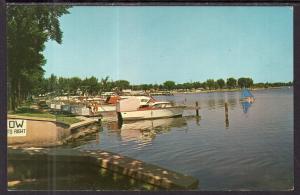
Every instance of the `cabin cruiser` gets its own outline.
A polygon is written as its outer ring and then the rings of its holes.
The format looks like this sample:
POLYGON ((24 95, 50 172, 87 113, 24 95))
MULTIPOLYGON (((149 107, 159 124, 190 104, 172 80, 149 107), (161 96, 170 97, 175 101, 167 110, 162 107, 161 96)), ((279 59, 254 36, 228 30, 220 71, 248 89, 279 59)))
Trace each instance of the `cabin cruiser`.
POLYGON ((144 96, 136 97, 132 96, 125 99, 121 99, 117 104, 116 108, 119 120, 138 120, 147 119, 166 118, 180 116, 182 116, 185 106, 174 106, 171 102, 157 101, 151 97, 144 96))
POLYGON ((142 106, 144 106, 148 104, 150 102, 154 102, 153 98, 146 96, 120 96, 115 95, 108 97, 105 102, 106 103, 100 104, 97 107, 97 111, 99 112, 112 111, 116 111, 116 104, 121 100, 127 99, 133 97, 137 98, 139 100, 139 104, 142 106))

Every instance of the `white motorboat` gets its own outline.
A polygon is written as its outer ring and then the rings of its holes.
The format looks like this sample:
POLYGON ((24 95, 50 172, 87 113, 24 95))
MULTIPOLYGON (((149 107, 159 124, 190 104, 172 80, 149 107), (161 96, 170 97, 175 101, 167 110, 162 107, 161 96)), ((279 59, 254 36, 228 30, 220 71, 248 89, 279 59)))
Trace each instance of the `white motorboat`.
POLYGON ((117 108, 118 118, 121 120, 138 120, 147 119, 166 118, 180 116, 182 116, 185 106, 175 106, 168 102, 155 101, 153 98, 150 98, 148 102, 141 105, 141 101, 140 98, 134 97, 129 97, 128 99, 124 99, 119 101, 117 104, 117 108))

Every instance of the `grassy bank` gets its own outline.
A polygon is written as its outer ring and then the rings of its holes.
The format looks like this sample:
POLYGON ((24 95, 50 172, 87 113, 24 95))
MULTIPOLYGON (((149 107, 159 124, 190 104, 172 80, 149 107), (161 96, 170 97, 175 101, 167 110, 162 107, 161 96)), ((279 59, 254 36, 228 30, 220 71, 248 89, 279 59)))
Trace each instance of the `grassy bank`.
POLYGON ((44 118, 54 119, 58 122, 61 122, 70 125, 81 121, 83 121, 71 115, 59 114, 54 114, 36 109, 31 108, 28 106, 21 106, 23 107, 19 107, 16 111, 9 111, 8 114, 23 116, 33 117, 44 118))

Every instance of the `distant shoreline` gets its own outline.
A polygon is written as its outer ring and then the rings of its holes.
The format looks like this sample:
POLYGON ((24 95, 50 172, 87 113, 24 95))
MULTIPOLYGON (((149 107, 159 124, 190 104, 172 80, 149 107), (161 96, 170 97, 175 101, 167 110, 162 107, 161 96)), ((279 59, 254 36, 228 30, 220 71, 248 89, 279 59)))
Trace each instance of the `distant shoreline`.
MULTIPOLYGON (((239 88, 236 88, 232 89, 223 89, 207 90, 202 90, 186 91, 165 91, 168 92, 171 94, 188 94, 205 93, 222 92, 231 92, 240 91, 243 89, 239 88)), ((270 89, 274 89, 287 88, 288 86, 283 86, 279 87, 275 87, 261 88, 250 88, 251 91, 263 90, 270 89)), ((290 87, 294 87, 292 86, 290 86, 290 87)), ((159 96, 161 95, 156 95, 159 96)))

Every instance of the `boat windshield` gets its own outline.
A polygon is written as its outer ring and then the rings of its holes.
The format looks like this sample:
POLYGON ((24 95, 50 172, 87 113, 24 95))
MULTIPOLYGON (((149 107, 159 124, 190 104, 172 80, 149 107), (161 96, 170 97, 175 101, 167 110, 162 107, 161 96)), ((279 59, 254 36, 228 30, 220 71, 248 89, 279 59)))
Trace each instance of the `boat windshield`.
POLYGON ((158 108, 164 108, 169 107, 172 105, 169 103, 156 103, 158 104, 154 104, 153 107, 158 108))

